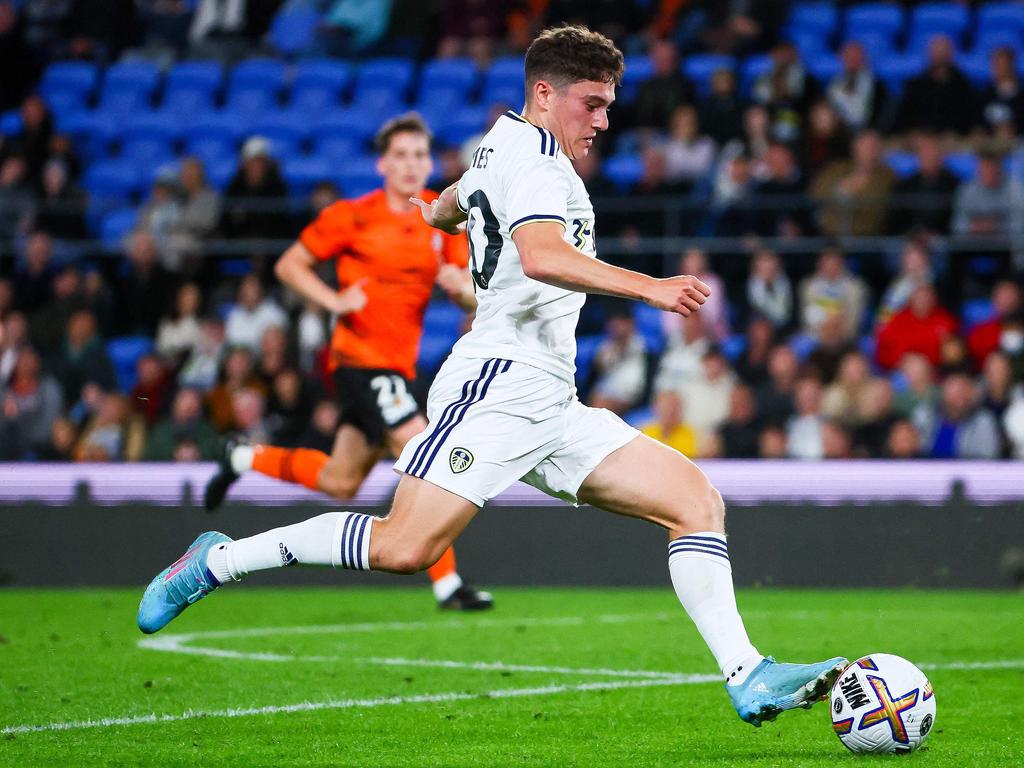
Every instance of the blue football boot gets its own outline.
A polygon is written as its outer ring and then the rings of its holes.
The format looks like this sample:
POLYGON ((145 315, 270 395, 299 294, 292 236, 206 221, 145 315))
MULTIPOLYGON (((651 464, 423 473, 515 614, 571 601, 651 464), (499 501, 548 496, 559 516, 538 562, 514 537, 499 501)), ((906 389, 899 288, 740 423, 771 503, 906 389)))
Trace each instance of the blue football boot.
POLYGON ((777 663, 773 657, 765 657, 742 683, 734 686, 726 686, 730 698, 741 719, 758 727, 764 722, 774 720, 781 712, 798 707, 809 708, 813 703, 826 697, 835 681, 850 662, 840 656, 816 664, 799 664, 777 663))
POLYGON ((191 604, 203 598, 221 584, 206 567, 207 555, 211 547, 233 540, 217 531, 209 531, 202 534, 193 542, 186 553, 152 580, 146 590, 139 605, 137 621, 141 631, 148 634, 159 631, 191 604))

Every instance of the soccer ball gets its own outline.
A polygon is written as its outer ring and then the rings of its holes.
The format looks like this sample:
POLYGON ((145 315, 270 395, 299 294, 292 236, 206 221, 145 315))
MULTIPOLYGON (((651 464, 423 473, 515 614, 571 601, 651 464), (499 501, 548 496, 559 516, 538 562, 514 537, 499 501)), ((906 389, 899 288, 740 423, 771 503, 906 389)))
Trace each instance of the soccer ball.
POLYGON ((895 655, 878 653, 863 657, 849 666, 836 681, 830 694, 831 714, 833 729, 845 746, 855 753, 884 753, 911 752, 921 745, 934 725, 936 702, 932 686, 922 671, 908 661, 895 655))

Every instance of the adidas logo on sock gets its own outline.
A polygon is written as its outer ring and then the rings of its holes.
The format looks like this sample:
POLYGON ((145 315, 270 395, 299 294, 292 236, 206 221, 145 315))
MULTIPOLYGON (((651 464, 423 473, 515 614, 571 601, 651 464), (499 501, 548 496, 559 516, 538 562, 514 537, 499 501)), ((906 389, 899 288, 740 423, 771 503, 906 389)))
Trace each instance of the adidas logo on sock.
POLYGON ((287 567, 298 564, 297 558, 291 553, 283 542, 279 542, 279 548, 280 554, 283 565, 287 567))

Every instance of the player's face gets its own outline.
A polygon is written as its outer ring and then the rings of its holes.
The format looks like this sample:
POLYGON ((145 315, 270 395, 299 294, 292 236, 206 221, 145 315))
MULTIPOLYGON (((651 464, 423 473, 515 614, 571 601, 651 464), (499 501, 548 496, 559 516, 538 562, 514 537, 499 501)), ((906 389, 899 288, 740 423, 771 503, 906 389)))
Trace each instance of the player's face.
POLYGON ((609 82, 581 81, 567 86, 554 92, 550 107, 554 125, 550 126, 559 140, 563 150, 571 159, 585 156, 589 153, 598 132, 607 130, 609 123, 609 109, 615 98, 615 85, 609 82))
POLYGON ((433 169, 432 160, 429 149, 429 141, 426 136, 415 132, 401 132, 391 137, 388 148, 378 159, 377 168, 383 177, 385 187, 401 196, 412 196, 422 191, 433 169))

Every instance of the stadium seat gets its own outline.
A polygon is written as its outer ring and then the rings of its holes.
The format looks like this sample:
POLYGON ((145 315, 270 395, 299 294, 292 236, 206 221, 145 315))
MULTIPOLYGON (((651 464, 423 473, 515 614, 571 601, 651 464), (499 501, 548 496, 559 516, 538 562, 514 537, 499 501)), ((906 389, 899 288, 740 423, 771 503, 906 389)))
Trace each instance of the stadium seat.
POLYGON ((302 90, 326 90, 336 96, 342 96, 352 81, 352 71, 350 66, 346 63, 329 59, 315 59, 301 62, 296 65, 291 87, 291 95, 292 101, 302 90))
POLYGON ((206 166, 212 163, 228 160, 236 160, 238 151, 237 142, 223 138, 213 136, 195 135, 185 141, 183 149, 183 155, 196 157, 206 166))
POLYGON ((236 161, 238 148, 245 133, 245 124, 236 115, 213 114, 205 116, 186 126, 184 130, 185 153, 198 155, 206 163, 210 163, 216 158, 223 160, 230 158, 232 162, 236 161))
POLYGON ((154 64, 144 61, 124 61, 109 66, 104 73, 102 90, 116 89, 135 90, 150 95, 155 92, 160 82, 161 75, 159 70, 154 64))
POLYGON ((885 161, 888 166, 898 177, 903 178, 910 176, 917 172, 919 168, 919 162, 917 156, 911 152, 889 152, 885 154, 885 161))
POLYGON ((277 59, 261 57, 246 60, 236 65, 228 75, 227 91, 229 95, 235 91, 241 91, 261 89, 268 92, 272 100, 276 99, 284 87, 285 75, 285 65, 277 59))
POLYGON ((739 87, 742 95, 748 96, 753 85, 757 78, 769 72, 772 67, 772 60, 770 55, 764 54, 748 56, 743 62, 741 68, 741 74, 739 80, 739 87))
POLYGON ((368 93, 391 92, 399 102, 405 102, 414 73, 414 66, 410 59, 387 57, 368 60, 360 66, 356 75, 353 97, 353 102, 364 102, 368 93))
POLYGON ((437 336, 457 338, 460 332, 465 313, 462 309, 448 301, 433 301, 428 306, 424 316, 423 327, 423 336, 437 336))
POLYGON ((842 66, 840 61, 837 56, 830 52, 823 52, 819 54, 805 58, 804 63, 808 71, 822 86, 826 86, 834 77, 840 73, 842 66))
POLYGON ((904 26, 905 20, 905 12, 899 5, 881 2, 862 4, 850 7, 846 12, 844 29, 848 37, 852 33, 871 31, 886 35, 891 39, 899 35, 904 26))
POLYGON ((876 57, 874 67, 877 74, 885 83, 891 92, 896 95, 901 94, 906 81, 918 75, 925 69, 927 62, 923 55, 917 54, 908 54, 891 53, 876 57))
POLYGON ((329 139, 347 139, 357 142, 361 148, 359 154, 361 154, 367 149, 370 138, 379 126, 369 124, 358 115, 349 110, 338 110, 314 122, 310 129, 314 146, 319 148, 322 142, 329 139))
POLYGON ((647 55, 627 55, 625 59, 625 68, 622 83, 617 99, 623 103, 631 103, 635 98, 641 84, 652 77, 654 72, 653 63, 647 55))
POLYGON ((276 108, 276 103, 269 90, 261 88, 248 88, 231 91, 228 95, 223 110, 223 114, 234 115, 245 124, 255 118, 276 108))
POLYGON ((517 110, 521 109, 525 101, 525 79, 522 61, 519 57, 502 57, 493 61, 484 76, 484 80, 481 92, 480 105, 488 108, 497 104, 506 105, 517 110))
POLYGON ((104 248, 110 251, 120 251, 125 237, 135 228, 138 214, 134 208, 124 208, 110 212, 103 217, 101 227, 101 238, 104 248))
POLYGON ((176 116, 194 119, 198 116, 214 111, 214 101, 212 91, 194 89, 179 88, 165 92, 157 111, 168 116, 176 116))
POLYGON ((292 197, 298 198, 307 196, 316 184, 323 181, 331 181, 334 174, 332 173, 333 163, 327 158, 314 155, 313 156, 295 157, 288 158, 281 163, 282 174, 292 197))
POLYGON ((705 96, 709 93, 711 76, 720 69, 736 70, 736 62, 734 57, 717 54, 695 54, 686 58, 682 65, 683 72, 694 84, 700 93, 705 96))
POLYGON ((476 64, 472 59, 465 58, 434 59, 425 63, 421 70, 418 88, 419 92, 434 90, 460 89, 464 95, 464 100, 468 100, 475 88, 479 77, 479 71, 476 64))
POLYGON ((127 336, 114 338, 107 342, 107 353, 114 367, 119 389, 123 392, 130 392, 135 385, 137 378, 136 366, 139 359, 154 349, 154 340, 147 336, 127 336))
POLYGON ((143 170, 143 176, 148 169, 168 164, 173 161, 176 155, 173 144, 155 136, 148 137, 142 136, 137 138, 122 140, 119 156, 123 160, 143 170))
POLYGON ((884 55, 890 55, 896 52, 896 46, 894 38, 887 33, 877 30, 868 29, 860 31, 851 31, 845 38, 843 43, 853 41, 859 42, 864 49, 870 56, 873 61, 884 55))
POLYGON ((59 121, 58 125, 61 132, 70 136, 77 152, 83 160, 88 161, 93 158, 104 157, 109 153, 111 145, 119 132, 119 124, 113 116, 91 112, 74 114, 59 121))
POLYGON ((795 4, 790 12, 788 26, 789 32, 804 31, 814 34, 820 38, 828 38, 837 30, 839 18, 835 3, 829 2, 808 2, 795 4))
POLYGON ((745 351, 747 346, 747 338, 742 334, 733 334, 720 343, 720 349, 725 358, 734 364, 745 351))
POLYGON ((121 140, 128 140, 142 138, 158 138, 169 144, 174 145, 181 138, 183 131, 183 118, 187 119, 188 115, 181 116, 167 113, 149 113, 136 116, 126 122, 121 131, 121 140))
POLYGON ((631 410, 623 416, 623 420, 628 424, 638 429, 643 427, 655 419, 655 413, 653 407, 642 407, 631 410))
POLYGON ((92 62, 64 61, 50 64, 43 75, 38 87, 39 93, 47 100, 56 93, 68 94, 78 99, 83 106, 88 103, 94 92, 99 78, 99 67, 92 62))
POLYGON ((979 36, 988 30, 1008 29, 1024 32, 1024 10, 1020 2, 990 2, 979 4, 977 15, 977 32, 979 36))
POLYGON ((641 303, 635 303, 633 307, 633 316, 636 329, 644 340, 648 353, 659 354, 665 349, 666 340, 662 321, 663 312, 651 306, 641 303))
POLYGON ((990 83, 991 79, 991 68, 989 57, 981 53, 970 53, 957 56, 956 63, 966 77, 970 80, 976 88, 982 88, 990 83))
POLYGON ((320 20, 320 14, 314 9, 297 9, 289 12, 280 12, 272 20, 268 34, 269 41, 274 48, 285 56, 295 56, 309 49, 315 43, 317 26, 320 20))
POLYGON ((973 153, 967 152, 955 152, 946 156, 944 163, 946 169, 956 176, 962 181, 968 181, 974 178, 977 162, 977 157, 973 153))
POLYGON ((420 372, 433 372, 437 370, 450 353, 454 343, 458 340, 458 335, 424 334, 421 338, 417 366, 420 372))
POLYGON ((328 132, 315 138, 313 144, 314 153, 324 158, 335 167, 355 157, 362 155, 365 151, 365 142, 361 139, 351 136, 342 136, 332 135, 328 132))
POLYGON ((200 91, 215 96, 221 87, 224 75, 222 66, 218 62, 208 61, 186 61, 175 64, 166 75, 165 93, 180 90, 200 91))
MULTIPOLYGON (((975 42, 971 52, 972 55, 987 61, 992 52, 998 48, 1006 47, 1017 52, 1019 57, 1024 51, 1024 32, 1015 27, 1010 27, 979 30, 975 38, 975 42)), ((1024 15, 1024 5, 1020 12, 1024 15)))
MULTIPOLYGON (((907 41, 917 41, 916 46, 927 45, 926 41, 932 36, 939 34, 946 35, 959 44, 962 40, 970 22, 970 11, 965 5, 949 2, 920 4, 911 10, 911 18, 907 41)), ((908 42, 907 49, 912 50, 911 42, 908 42)))
POLYGON ((0 115, 0 136, 12 136, 21 132, 22 128, 22 121, 20 111, 16 109, 12 109, 0 115))
POLYGON ((309 116, 295 113, 280 113, 268 115, 254 121, 249 127, 251 132, 265 137, 271 141, 276 151, 282 154, 294 155, 302 152, 309 134, 309 116))
POLYGON ((616 187, 621 192, 625 192, 643 176, 643 164, 639 155, 630 154, 628 155, 615 155, 606 160, 603 167, 604 174, 616 187))
POLYGON ((806 60, 814 56, 831 55, 831 49, 827 40, 817 33, 813 32, 799 31, 788 33, 787 37, 796 47, 799 52, 802 59, 806 60))
POLYGON ((483 132, 487 127, 488 109, 481 107, 466 107, 436 124, 435 132, 442 145, 459 146, 468 139, 483 132))
POLYGON ((354 158, 339 168, 334 175, 334 179, 346 197, 355 197, 363 195, 381 186, 381 179, 376 169, 376 158, 368 156, 354 158))
POLYGON ((990 299, 986 298, 968 300, 963 303, 962 308, 961 315, 963 323, 963 330, 968 333, 973 327, 989 320, 994 315, 994 308, 990 299))
POLYGON ((796 333, 789 340, 789 345, 798 359, 803 362, 818 345, 817 341, 814 337, 804 333, 796 333))
POLYGON ((228 157, 230 158, 212 159, 205 164, 205 169, 208 180, 211 186, 218 190, 223 192, 227 187, 236 172, 238 164, 238 157, 228 157))
POLYGON ((576 356, 575 360, 576 370, 576 382, 578 386, 585 385, 589 378, 594 357, 599 346, 604 339, 603 335, 598 335, 579 336, 576 340, 576 356))

